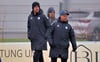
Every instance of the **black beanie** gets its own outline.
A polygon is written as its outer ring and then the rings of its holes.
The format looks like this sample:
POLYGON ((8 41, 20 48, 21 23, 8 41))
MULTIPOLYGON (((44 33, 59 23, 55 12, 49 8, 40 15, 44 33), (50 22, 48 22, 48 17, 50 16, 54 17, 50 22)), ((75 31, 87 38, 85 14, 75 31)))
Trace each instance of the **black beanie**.
POLYGON ((32 5, 32 9, 36 6, 38 6, 40 9, 40 4, 37 2, 33 2, 32 5))

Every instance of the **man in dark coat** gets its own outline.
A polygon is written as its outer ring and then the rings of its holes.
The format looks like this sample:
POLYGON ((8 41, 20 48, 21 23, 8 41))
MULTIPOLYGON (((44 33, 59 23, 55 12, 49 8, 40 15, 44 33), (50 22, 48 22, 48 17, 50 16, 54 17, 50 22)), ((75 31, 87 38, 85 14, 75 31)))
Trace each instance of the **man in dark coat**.
POLYGON ((47 46, 46 33, 47 30, 50 26, 50 24, 48 20, 45 15, 44 15, 42 10, 40 8, 40 4, 37 2, 33 2, 32 7, 32 11, 28 18, 28 26, 27 24, 28 28, 28 38, 31 42, 31 46, 32 52, 34 49, 35 53, 34 51, 33 61, 36 62, 40 61, 38 62, 44 62, 43 55, 42 49, 43 50, 47 50, 47 46))
POLYGON ((60 16, 56 23, 53 24, 51 29, 49 30, 48 35, 48 39, 51 49, 50 47, 50 52, 51 62, 57 62, 57 58, 60 57, 62 62, 67 62, 68 56, 68 52, 69 42, 70 40, 73 48, 73 51, 75 51, 77 47, 75 37, 74 32, 71 26, 68 22, 68 18, 69 12, 67 10, 63 10, 60 12, 60 16))
POLYGON ((48 18, 49 21, 51 25, 55 23, 56 21, 57 23, 57 19, 55 17, 55 9, 53 7, 49 7, 48 10, 47 14, 48 18))

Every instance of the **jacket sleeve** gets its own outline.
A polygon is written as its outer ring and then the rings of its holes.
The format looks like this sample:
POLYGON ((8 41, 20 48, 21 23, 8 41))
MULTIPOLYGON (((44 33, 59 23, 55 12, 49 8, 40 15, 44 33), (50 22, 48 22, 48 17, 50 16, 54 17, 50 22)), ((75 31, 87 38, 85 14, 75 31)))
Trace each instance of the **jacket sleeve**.
POLYGON ((27 36, 29 40, 31 39, 30 34, 31 27, 30 24, 30 16, 28 17, 27 28, 27 36))
POLYGON ((50 47, 54 47, 53 39, 54 31, 54 23, 47 31, 47 39, 49 43, 50 47))
POLYGON ((51 47, 52 44, 53 46, 53 33, 54 27, 52 26, 48 29, 47 34, 47 39, 51 47))
POLYGON ((45 36, 47 40, 47 36, 49 36, 47 34, 51 26, 49 21, 46 17, 44 14, 44 23, 46 30, 45 36))
POLYGON ((77 48, 75 35, 74 32, 74 30, 72 28, 72 26, 69 32, 69 36, 73 49, 74 52, 77 48))
POLYGON ((51 25, 49 21, 45 15, 44 16, 44 22, 46 29, 50 28, 51 25))
POLYGON ((44 20, 45 26, 47 30, 46 31, 46 35, 45 33, 46 38, 49 43, 50 46, 53 45, 53 40, 52 36, 53 30, 53 25, 52 27, 49 21, 46 17, 45 15, 44 17, 45 19, 44 20))

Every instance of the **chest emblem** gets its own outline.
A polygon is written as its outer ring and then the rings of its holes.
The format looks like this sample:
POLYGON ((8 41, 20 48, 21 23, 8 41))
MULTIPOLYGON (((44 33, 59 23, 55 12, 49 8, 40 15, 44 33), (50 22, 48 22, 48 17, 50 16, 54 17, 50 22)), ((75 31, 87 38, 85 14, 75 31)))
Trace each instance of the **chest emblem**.
POLYGON ((57 25, 57 27, 60 27, 60 25, 57 25))
POLYGON ((67 25, 65 28, 66 29, 68 29, 67 25))
POLYGON ((30 17, 31 21, 33 18, 34 17, 30 17))
POLYGON ((40 20, 40 17, 36 18, 39 20, 40 20))

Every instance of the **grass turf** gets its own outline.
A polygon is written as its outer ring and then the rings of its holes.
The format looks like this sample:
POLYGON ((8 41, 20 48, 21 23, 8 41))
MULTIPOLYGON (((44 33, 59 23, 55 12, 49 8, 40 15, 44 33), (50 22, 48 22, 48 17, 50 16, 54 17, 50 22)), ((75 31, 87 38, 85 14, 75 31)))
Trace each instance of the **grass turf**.
POLYGON ((6 39, 0 39, 0 42, 26 42, 30 41, 26 38, 19 38, 21 39, 17 38, 19 39, 15 38, 8 38, 6 39))

